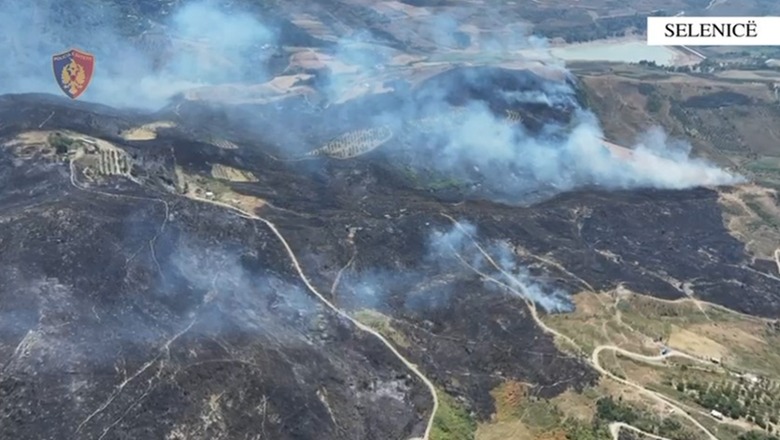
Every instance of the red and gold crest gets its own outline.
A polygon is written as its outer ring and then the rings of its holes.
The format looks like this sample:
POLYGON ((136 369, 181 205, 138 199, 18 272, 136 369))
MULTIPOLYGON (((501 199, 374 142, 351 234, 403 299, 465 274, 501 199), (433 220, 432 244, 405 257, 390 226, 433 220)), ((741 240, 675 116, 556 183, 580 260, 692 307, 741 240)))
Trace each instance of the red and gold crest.
POLYGON ((88 53, 76 49, 72 49, 63 53, 53 55, 52 62, 55 78, 59 86, 66 95, 72 99, 76 99, 85 91, 91 80, 94 70, 95 57, 88 53))

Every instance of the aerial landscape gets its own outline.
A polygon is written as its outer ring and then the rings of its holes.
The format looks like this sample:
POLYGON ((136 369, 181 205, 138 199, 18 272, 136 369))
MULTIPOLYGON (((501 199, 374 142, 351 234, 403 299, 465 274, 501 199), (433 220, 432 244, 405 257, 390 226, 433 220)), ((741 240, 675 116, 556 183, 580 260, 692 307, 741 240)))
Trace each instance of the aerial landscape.
POLYGON ((0 72, 0 439, 483 440, 779 440, 780 425, 780 47, 664 47, 644 44, 647 16, 779 16, 780 3, 766 0, 384 0, 68 0, 0 1, 0 37, 6 58, 0 72), (65 54, 74 49, 91 65, 84 73, 65 54))

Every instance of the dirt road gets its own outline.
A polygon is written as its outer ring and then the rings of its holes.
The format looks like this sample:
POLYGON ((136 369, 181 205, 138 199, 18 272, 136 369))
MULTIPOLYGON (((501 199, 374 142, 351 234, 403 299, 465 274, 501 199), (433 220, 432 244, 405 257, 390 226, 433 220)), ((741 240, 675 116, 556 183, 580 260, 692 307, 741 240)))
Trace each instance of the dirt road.
MULTIPOLYGON (((244 218, 262 222, 271 230, 281 243, 299 277, 310 292, 328 308, 354 325, 359 329, 370 334, 382 342, 393 354, 400 361, 425 384, 432 396, 433 406, 422 440, 428 440, 439 405, 438 397, 433 383, 410 361, 404 356, 383 336, 377 331, 355 319, 344 311, 335 306, 314 287, 303 271, 295 254, 287 241, 277 228, 275 224, 266 219, 221 202, 192 197, 198 201, 215 205, 231 210, 244 218)), ((111 197, 124 197, 135 199, 155 200, 164 204, 168 213, 168 204, 164 200, 109 193, 84 188, 77 183, 73 161, 69 163, 70 173, 70 181, 73 187, 82 191, 96 193, 111 197)))
MULTIPOLYGON (((595 348, 587 360, 599 373, 612 379, 624 385, 635 389, 645 395, 670 408, 675 412, 688 420, 706 434, 710 440, 720 440, 705 427, 670 398, 646 388, 632 381, 618 377, 601 366, 599 359, 599 353, 604 350, 613 350, 638 360, 656 362, 670 356, 680 356, 679 352, 671 352, 662 356, 652 357, 630 352, 615 346, 600 346, 595 348)), ((472 242, 479 251, 493 267, 511 281, 514 286, 509 285, 469 265, 462 257, 458 255, 462 262, 481 276, 486 279, 510 290, 522 298, 529 298, 523 290, 525 286, 511 274, 507 272, 492 258, 469 232, 462 227, 455 219, 448 215, 442 213, 442 215, 451 220, 472 242)), ((580 354, 584 352, 575 341, 555 329, 550 327, 540 319, 536 306, 533 302, 526 299, 533 319, 542 330, 576 347, 580 354)), ((638 432, 638 428, 630 427, 638 432)))
POLYGON ((779 275, 780 273, 780 249, 776 249, 774 252, 774 257, 778 272, 779 275))
POLYGON ((660 436, 643 431, 631 425, 621 422, 614 422, 609 425, 610 434, 614 440, 619 440, 619 433, 620 429, 627 429, 638 433, 644 436, 658 440, 672 440, 665 437, 660 436))

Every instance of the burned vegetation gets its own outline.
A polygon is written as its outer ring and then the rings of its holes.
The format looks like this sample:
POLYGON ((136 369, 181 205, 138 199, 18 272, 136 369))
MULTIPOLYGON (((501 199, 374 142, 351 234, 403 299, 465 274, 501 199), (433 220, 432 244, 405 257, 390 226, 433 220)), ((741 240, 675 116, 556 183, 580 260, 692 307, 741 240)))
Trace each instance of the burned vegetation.
POLYGON ((317 109, 300 97, 269 105, 221 106, 182 101, 154 115, 127 113, 33 95, 0 97, 1 142, 16 143, 24 133, 39 130, 62 134, 37 140, 72 157, 57 161, 45 155, 18 156, 13 148, 0 147, 0 311, 2 315, 0 397, 0 436, 11 438, 242 438, 261 433, 271 439, 420 438, 426 430, 433 405, 429 385, 408 366, 413 363, 434 386, 447 408, 473 421, 487 422, 497 410, 491 390, 509 381, 528 383, 536 396, 549 399, 569 390, 578 392, 598 382, 599 374, 578 354, 565 352, 533 316, 570 310, 571 297, 584 290, 608 290, 624 284, 636 292, 668 299, 685 298, 691 287, 697 297, 750 314, 780 315, 777 277, 752 263, 743 246, 725 230, 715 191, 709 189, 608 191, 592 187, 567 193, 553 187, 535 188, 520 194, 499 187, 495 169, 466 166, 454 173, 436 165, 447 159, 448 131, 463 125, 474 107, 487 110, 506 133, 521 131, 537 138, 561 136, 581 104, 568 92, 547 104, 527 93, 550 86, 531 71, 455 71, 415 86, 317 109), (490 281, 504 270, 528 282, 522 290, 490 281), (380 331, 397 353, 351 318, 380 331), (548 309, 542 305, 553 293, 566 307, 548 309), (425 105, 442 88, 450 92, 434 105, 425 105), (525 93, 520 104, 510 93, 525 93))

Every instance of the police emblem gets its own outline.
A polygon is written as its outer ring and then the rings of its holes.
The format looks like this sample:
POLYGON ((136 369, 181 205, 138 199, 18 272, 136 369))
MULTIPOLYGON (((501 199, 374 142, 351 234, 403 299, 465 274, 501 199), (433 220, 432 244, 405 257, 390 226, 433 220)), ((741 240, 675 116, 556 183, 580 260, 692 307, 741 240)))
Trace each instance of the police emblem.
POLYGON ((58 54, 52 56, 52 63, 55 78, 59 86, 66 95, 72 99, 76 99, 85 91, 91 80, 94 69, 94 56, 76 49, 72 49, 66 52, 58 54))

